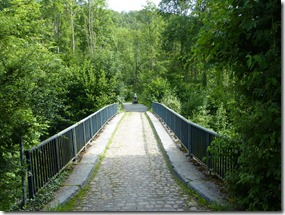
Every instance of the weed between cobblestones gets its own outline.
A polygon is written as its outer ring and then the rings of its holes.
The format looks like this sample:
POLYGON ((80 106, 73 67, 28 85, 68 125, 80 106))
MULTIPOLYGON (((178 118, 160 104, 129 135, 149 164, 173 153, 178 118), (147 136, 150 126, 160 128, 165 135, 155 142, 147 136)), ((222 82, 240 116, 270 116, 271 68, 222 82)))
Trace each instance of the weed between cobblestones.
POLYGON ((103 153, 100 155, 98 163, 96 164, 93 172, 86 186, 85 186, 73 197, 66 203, 51 210, 52 211, 57 211, 61 212, 68 211, 73 211, 76 206, 81 203, 83 199, 86 194, 90 188, 91 185, 90 185, 92 181, 95 177, 102 162, 102 161, 105 157, 108 150, 119 127, 126 115, 126 113, 124 113, 123 117, 122 117, 117 126, 108 143, 103 153))

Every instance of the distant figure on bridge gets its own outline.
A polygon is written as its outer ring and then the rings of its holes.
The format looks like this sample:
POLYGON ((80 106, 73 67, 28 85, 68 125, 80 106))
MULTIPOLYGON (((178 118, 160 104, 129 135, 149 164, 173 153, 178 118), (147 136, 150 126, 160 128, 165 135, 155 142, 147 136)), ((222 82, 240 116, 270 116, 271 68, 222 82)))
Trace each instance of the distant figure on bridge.
POLYGON ((138 102, 137 98, 137 94, 135 93, 134 92, 133 103, 133 104, 137 104, 138 102))

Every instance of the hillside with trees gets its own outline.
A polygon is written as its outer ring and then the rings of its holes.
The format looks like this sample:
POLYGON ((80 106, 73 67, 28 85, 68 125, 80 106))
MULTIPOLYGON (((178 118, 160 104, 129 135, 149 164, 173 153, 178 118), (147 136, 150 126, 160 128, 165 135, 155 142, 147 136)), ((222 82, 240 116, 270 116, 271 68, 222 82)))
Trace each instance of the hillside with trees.
POLYGON ((213 156, 219 153, 221 148, 228 153, 236 165, 228 174, 225 181, 237 210, 268 211, 281 210, 281 7, 281 2, 271 0, 267 1, 171 0, 162 0, 157 8, 150 0, 143 10, 118 13, 108 9, 106 0, 5 0, 0 3, 0 164, 1 191, 0 210, 6 211, 13 210, 21 198, 21 176, 23 170, 20 164, 19 145, 22 139, 25 145, 25 149, 29 149, 48 137, 62 130, 108 104, 118 102, 131 101, 133 94, 137 93, 140 102, 150 107, 152 101, 161 102, 190 120, 219 133, 222 137, 213 142, 209 149, 213 156))

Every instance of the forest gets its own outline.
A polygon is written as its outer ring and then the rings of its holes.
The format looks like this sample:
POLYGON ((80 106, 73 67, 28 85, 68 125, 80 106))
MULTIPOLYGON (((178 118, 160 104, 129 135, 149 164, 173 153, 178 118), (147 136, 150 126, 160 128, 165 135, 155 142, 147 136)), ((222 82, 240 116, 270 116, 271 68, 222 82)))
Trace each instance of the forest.
POLYGON ((21 198, 21 176, 23 172, 20 161, 20 142, 23 141, 26 150, 108 104, 119 102, 131 101, 135 91, 140 102, 150 107, 152 101, 161 102, 190 120, 220 134, 221 138, 213 142, 209 150, 214 155, 219 153, 218 148, 226 149, 236 165, 226 176, 225 183, 237 210, 256 211, 281 211, 281 205, 281 88, 281 1, 271 0, 162 0, 157 8, 150 0, 141 11, 118 12, 108 9, 106 0, 1 0, 0 5, 0 187, 1 191, 0 210, 6 211, 13 210, 21 198))

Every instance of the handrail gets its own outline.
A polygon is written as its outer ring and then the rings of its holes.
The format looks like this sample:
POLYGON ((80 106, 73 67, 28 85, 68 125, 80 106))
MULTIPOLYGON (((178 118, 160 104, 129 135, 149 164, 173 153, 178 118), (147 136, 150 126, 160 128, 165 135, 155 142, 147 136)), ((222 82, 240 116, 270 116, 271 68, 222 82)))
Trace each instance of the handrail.
POLYGON ((110 105, 106 106, 69 127, 45 140, 40 143, 40 144, 25 152, 28 168, 28 185, 30 198, 33 198, 35 194, 45 186, 54 177, 58 174, 84 149, 86 145, 101 129, 113 116, 117 114, 119 104, 115 103, 110 105))
MULTIPOLYGON (((196 158, 206 166, 211 171, 218 175, 219 177, 224 178, 227 171, 232 167, 232 163, 229 157, 224 156, 223 153, 217 156, 212 156, 208 149, 212 141, 216 138, 220 138, 221 136, 215 132, 201 126, 197 124, 192 122, 164 105, 153 101, 152 106, 153 112, 161 118, 166 124, 175 134, 180 140, 185 149, 187 150, 189 155, 196 158)), ((222 152, 222 148, 217 150, 222 152)))
MULTIPOLYGON (((218 135, 217 133, 213 131, 203 127, 198 124, 197 124, 193 122, 188 119, 187 119, 181 115, 177 113, 163 104, 158 103, 156 104, 159 104, 169 111, 171 112, 178 117, 183 120, 196 127, 209 133, 213 135, 218 135)), ((157 102, 154 102, 152 103, 156 103, 157 102)))
POLYGON ((38 145, 31 148, 30 151, 32 151, 40 147, 53 140, 62 135, 70 130, 74 129, 78 124, 77 122, 76 124, 74 124, 65 129, 54 135, 44 140, 39 144, 38 145))
POLYGON ((31 148, 31 150, 35 150, 34 149, 39 147, 54 139, 70 130, 74 129, 75 127, 92 117, 100 112, 107 107, 114 105, 112 104, 107 106, 106 106, 95 112, 88 116, 76 123, 68 127, 56 134, 44 140, 38 145, 31 148))

